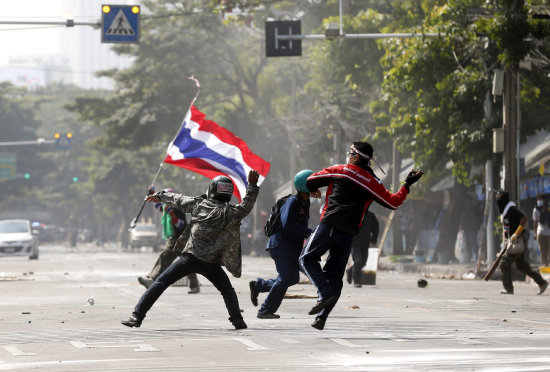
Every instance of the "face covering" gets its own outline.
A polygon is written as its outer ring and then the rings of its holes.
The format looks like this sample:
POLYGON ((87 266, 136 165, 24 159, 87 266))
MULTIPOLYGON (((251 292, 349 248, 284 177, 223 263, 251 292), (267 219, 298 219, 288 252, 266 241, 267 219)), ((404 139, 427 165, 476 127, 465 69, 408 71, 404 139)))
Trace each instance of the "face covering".
POLYGON ((506 193, 503 194, 501 194, 500 198, 497 198, 496 202, 499 210, 501 215, 509 201, 509 195, 506 193))

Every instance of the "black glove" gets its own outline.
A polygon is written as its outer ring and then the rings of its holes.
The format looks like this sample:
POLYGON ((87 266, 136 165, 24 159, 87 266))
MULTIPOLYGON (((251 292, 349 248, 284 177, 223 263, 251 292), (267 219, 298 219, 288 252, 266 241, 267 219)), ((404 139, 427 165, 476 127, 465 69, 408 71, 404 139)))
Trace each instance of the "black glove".
POLYGON ((423 175, 422 171, 416 171, 412 170, 407 176, 405 182, 405 184, 407 188, 411 185, 418 181, 421 177, 423 175))
POLYGON ((147 190, 147 195, 151 195, 155 193, 155 187, 152 185, 148 187, 147 190))

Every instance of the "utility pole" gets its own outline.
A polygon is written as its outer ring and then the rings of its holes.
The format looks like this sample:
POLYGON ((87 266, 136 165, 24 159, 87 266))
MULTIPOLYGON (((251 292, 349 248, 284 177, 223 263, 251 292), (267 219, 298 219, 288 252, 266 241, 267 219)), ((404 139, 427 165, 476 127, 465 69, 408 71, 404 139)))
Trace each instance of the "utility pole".
POLYGON ((518 170, 516 157, 517 155, 517 114, 518 107, 516 103, 517 87, 515 76, 519 71, 517 67, 506 69, 504 75, 503 104, 503 118, 504 144, 503 160, 504 170, 504 189, 509 192, 511 200, 519 200, 518 182, 517 178, 518 170))

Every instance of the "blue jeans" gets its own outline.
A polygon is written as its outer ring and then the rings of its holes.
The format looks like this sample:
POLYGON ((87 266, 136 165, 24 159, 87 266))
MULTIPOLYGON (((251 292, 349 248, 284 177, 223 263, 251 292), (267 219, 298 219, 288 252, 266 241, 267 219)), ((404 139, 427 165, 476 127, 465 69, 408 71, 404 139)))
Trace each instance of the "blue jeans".
POLYGON ((261 292, 269 292, 265 300, 259 309, 259 313, 275 313, 280 306, 286 292, 289 287, 299 282, 299 265, 298 261, 299 255, 299 251, 295 247, 284 245, 279 246, 269 250, 271 256, 275 262, 276 268, 278 274, 277 278, 265 280, 259 277, 256 282, 256 288, 261 292))
MULTIPOLYGON (((299 258, 299 262, 305 273, 313 283, 317 289, 319 299, 322 300, 332 296, 340 296, 343 285, 343 278, 350 253, 354 235, 347 234, 339 231, 328 225, 319 225, 311 235, 299 258), (321 269, 321 257, 328 251, 329 254, 324 265, 321 269)), ((336 303, 335 303, 323 309, 317 316, 326 318, 330 314, 336 303)))
POLYGON ((153 283, 143 294, 137 304, 132 315, 139 319, 143 319, 156 301, 168 287, 185 276, 193 273, 197 273, 202 275, 211 282, 222 295, 230 317, 230 321, 240 320, 242 317, 236 293, 227 275, 219 264, 206 262, 201 260, 189 253, 183 253, 180 257, 173 262, 153 283))

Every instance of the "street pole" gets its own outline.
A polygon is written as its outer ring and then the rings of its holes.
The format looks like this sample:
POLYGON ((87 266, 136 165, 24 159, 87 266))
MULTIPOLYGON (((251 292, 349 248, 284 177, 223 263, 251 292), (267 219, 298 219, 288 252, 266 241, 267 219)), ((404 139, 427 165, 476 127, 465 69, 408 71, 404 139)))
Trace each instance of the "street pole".
POLYGON ((504 189, 509 192, 510 199, 515 201, 519 200, 518 196, 517 163, 516 159, 517 149, 516 129, 517 123, 517 106, 516 102, 517 88, 516 83, 514 78, 514 74, 518 69, 507 68, 504 75, 503 108, 504 151, 503 153, 504 175, 504 189))
MULTIPOLYGON (((394 140, 392 148, 393 152, 392 157, 392 191, 396 193, 399 188, 400 180, 399 180, 401 168, 401 154, 397 148, 394 140)), ((401 226, 399 218, 394 218, 395 220, 392 225, 392 254, 396 255, 400 255, 404 253, 402 241, 401 230, 401 226)))

